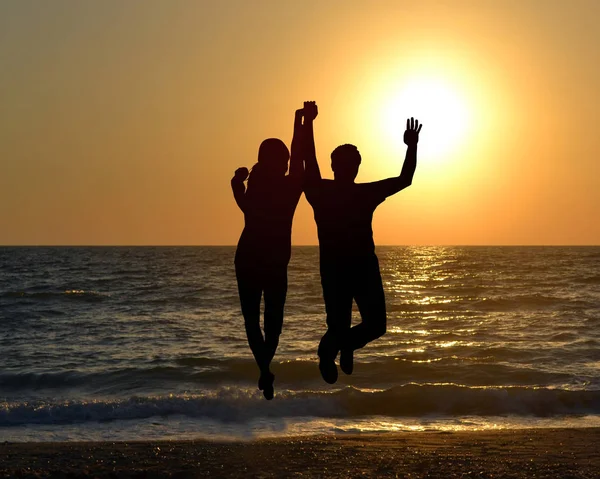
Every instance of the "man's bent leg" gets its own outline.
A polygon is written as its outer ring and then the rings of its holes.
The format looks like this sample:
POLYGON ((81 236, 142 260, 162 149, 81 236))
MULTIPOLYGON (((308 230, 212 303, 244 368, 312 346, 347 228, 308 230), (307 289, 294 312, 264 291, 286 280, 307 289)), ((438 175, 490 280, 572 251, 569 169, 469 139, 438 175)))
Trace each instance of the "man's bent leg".
POLYGON ((347 340, 344 346, 352 350, 360 349, 370 342, 384 335, 386 331, 386 313, 385 298, 381 275, 377 258, 376 257, 357 268, 356 273, 354 287, 354 296, 362 318, 362 322, 351 329, 348 335, 347 340))
POLYGON ((337 380, 337 368, 334 362, 351 323, 352 305, 352 294, 347 281, 347 277, 341 269, 334 266, 325 267, 321 265, 321 275, 327 318, 327 331, 320 341, 318 351, 321 373, 326 382, 333 383, 337 380))
POLYGON ((321 275, 326 313, 326 321, 328 329, 320 343, 318 353, 319 357, 324 357, 334 359, 337 355, 341 346, 342 339, 345 335, 350 327, 352 310, 352 294, 347 279, 341 270, 333 267, 321 268, 321 275))

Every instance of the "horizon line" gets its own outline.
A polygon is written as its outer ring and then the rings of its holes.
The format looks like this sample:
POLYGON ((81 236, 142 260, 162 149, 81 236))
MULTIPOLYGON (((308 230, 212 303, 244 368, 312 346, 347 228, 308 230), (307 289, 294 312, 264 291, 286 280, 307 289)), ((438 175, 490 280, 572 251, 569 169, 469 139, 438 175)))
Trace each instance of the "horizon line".
MULTIPOLYGON (((545 244, 537 243, 533 244, 511 243, 493 243, 485 244, 481 243, 465 244, 381 244, 375 245, 376 248, 381 247, 600 247, 600 244, 589 244, 579 243, 567 244, 551 243, 545 244)), ((0 248, 19 247, 151 247, 233 247, 237 247, 237 244, 39 244, 27 243, 25 244, 0 244, 0 248)), ((320 244, 298 244, 291 247, 318 247, 320 244)))

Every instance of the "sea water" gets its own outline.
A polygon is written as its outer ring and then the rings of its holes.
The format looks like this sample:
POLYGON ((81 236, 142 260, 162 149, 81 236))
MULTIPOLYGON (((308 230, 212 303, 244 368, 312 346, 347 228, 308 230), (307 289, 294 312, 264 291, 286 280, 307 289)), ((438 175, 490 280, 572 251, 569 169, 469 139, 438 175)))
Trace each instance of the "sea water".
MULTIPOLYGON (((341 376, 335 385, 326 384, 319 375, 316 349, 326 326, 316 247, 293 247, 283 331, 272 369, 275 375, 275 399, 267 402, 257 388, 258 372, 246 340, 233 267, 234 247, 1 247, 0 252, 0 441, 116 440, 212 438, 231 439, 337 432, 479 429, 529 427, 600 426, 600 247, 378 247, 388 314, 387 334, 356 352, 354 374, 341 376)), ((355 307, 353 324, 361 320, 355 307)))

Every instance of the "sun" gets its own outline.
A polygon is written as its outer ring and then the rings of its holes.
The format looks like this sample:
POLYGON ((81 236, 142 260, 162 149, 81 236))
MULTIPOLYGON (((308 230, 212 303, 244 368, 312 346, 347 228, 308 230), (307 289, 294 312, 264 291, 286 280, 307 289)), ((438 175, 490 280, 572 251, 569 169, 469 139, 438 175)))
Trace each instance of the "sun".
POLYGON ((383 105, 378 116, 380 123, 380 130, 393 147, 404 149, 403 138, 407 118, 413 117, 423 124, 423 128, 419 143, 419 154, 438 164, 447 161, 466 139, 469 128, 469 110, 465 101, 459 94, 457 89, 441 79, 431 78, 414 78, 394 86, 394 90, 381 99, 383 105))

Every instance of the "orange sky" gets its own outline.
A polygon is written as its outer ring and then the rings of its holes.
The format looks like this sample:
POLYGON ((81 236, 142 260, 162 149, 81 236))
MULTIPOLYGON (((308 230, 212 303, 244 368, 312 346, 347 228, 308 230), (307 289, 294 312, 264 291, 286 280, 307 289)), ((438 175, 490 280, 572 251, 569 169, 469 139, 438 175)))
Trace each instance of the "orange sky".
MULTIPOLYGON (((398 117, 425 115, 414 185, 380 205, 373 222, 377 244, 600 244, 600 137, 598 125, 600 105, 600 59, 598 55, 600 2, 590 1, 367 1, 164 1, 40 2, 9 0, 0 3, 0 244, 236 244, 244 222, 231 195, 229 181, 236 167, 255 164, 259 142, 268 137, 281 137, 289 146, 294 111, 307 99, 316 100, 321 113, 315 123, 318 158, 325 177, 331 177, 329 154, 338 143, 356 143, 364 158, 357 181, 370 181, 398 174, 405 154, 393 137, 395 121, 382 113, 391 105, 397 105, 398 117), (430 154, 457 117, 452 107, 434 102, 423 111, 411 112, 401 98, 410 84, 431 84, 447 87, 468 117, 468 125, 453 138, 453 147, 430 154)), ((316 244, 316 230, 309 205, 302 197, 294 222, 293 244, 316 244)))

